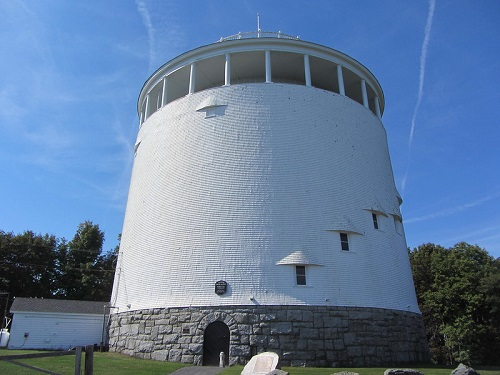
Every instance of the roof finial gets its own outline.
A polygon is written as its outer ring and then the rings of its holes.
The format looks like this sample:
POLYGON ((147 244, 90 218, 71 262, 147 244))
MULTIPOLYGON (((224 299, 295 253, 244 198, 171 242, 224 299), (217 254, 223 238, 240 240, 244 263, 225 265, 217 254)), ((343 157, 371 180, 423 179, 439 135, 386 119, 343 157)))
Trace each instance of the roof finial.
POLYGON ((259 34, 259 38, 260 36, 261 29, 260 26, 260 16, 258 12, 257 15, 257 26, 258 26, 257 30, 259 34))

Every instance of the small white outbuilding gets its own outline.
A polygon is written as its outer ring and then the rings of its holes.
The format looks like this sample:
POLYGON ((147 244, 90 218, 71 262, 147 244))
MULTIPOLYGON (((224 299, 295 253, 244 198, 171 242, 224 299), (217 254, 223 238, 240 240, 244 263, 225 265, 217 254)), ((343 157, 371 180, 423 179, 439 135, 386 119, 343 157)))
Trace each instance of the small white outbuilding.
POLYGON ((8 349, 34 349, 57 350, 66 350, 72 347, 98 344, 102 341, 103 330, 105 326, 107 302, 29 298, 23 298, 17 297, 9 310, 13 315, 8 349))

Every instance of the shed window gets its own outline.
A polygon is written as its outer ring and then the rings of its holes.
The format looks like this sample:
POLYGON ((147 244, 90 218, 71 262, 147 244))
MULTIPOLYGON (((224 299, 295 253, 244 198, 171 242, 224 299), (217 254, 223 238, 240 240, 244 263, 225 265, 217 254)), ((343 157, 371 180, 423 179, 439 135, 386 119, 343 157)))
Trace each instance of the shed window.
POLYGON ((340 235, 341 249, 345 251, 349 251, 348 234, 346 233, 342 233, 341 231, 340 235))
POLYGON ((298 266, 296 266, 296 284, 299 285, 306 285, 306 267, 302 265, 298 266))

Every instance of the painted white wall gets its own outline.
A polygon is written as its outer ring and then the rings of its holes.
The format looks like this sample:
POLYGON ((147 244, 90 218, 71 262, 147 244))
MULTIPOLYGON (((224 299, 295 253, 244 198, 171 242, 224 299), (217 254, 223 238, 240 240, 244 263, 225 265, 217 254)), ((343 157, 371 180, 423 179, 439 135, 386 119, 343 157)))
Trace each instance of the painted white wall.
POLYGON ((103 321, 103 315, 77 314, 44 313, 30 312, 16 312, 13 316, 10 334, 10 339, 8 345, 8 349, 36 349, 59 350, 67 350, 72 347, 98 344, 101 342, 101 338, 103 321))
POLYGON ((139 132, 113 293, 112 304, 123 311, 157 307, 218 305, 289 304, 375 307, 418 312, 404 233, 397 233, 393 217, 400 216, 398 196, 394 181, 385 132, 381 122, 368 108, 346 97, 312 87, 296 85, 263 83, 227 86, 198 92, 171 102, 145 121, 139 132), (295 266, 276 264, 299 249, 314 265, 307 265, 307 286, 295 286, 295 266), (205 111, 196 111, 208 101, 226 105, 215 108, 215 117, 205 118, 205 111), (348 230, 351 250, 347 252, 341 250, 338 230, 348 230), (229 292, 221 296, 214 294, 214 283, 223 279, 229 283, 229 292), (380 230, 374 229, 370 209, 379 212, 380 230))

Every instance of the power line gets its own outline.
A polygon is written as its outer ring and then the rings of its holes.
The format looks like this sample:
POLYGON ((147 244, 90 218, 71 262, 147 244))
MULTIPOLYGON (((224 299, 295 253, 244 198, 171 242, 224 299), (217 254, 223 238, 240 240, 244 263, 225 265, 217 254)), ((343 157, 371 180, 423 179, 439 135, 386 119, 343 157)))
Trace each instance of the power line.
MULTIPOLYGON (((58 246, 53 246, 48 244, 20 243, 9 243, 4 247, 8 249, 10 247, 17 247, 38 248, 50 248, 57 252, 60 250, 56 247, 58 246)), ((72 248, 74 249, 66 249, 66 253, 69 253, 74 251, 91 253, 94 254, 107 254, 116 251, 113 249, 108 251, 104 251, 103 249, 95 251, 96 250, 76 249, 72 248)))
MULTIPOLYGON (((0 264, 15 266, 22 266, 40 268, 45 268, 43 269, 51 268, 53 268, 48 265, 44 265, 28 263, 2 261, 0 261, 0 264)), ((72 267, 64 266, 64 264, 61 268, 65 270, 76 270, 94 272, 113 272, 116 270, 112 269, 90 269, 78 267, 72 267)))

